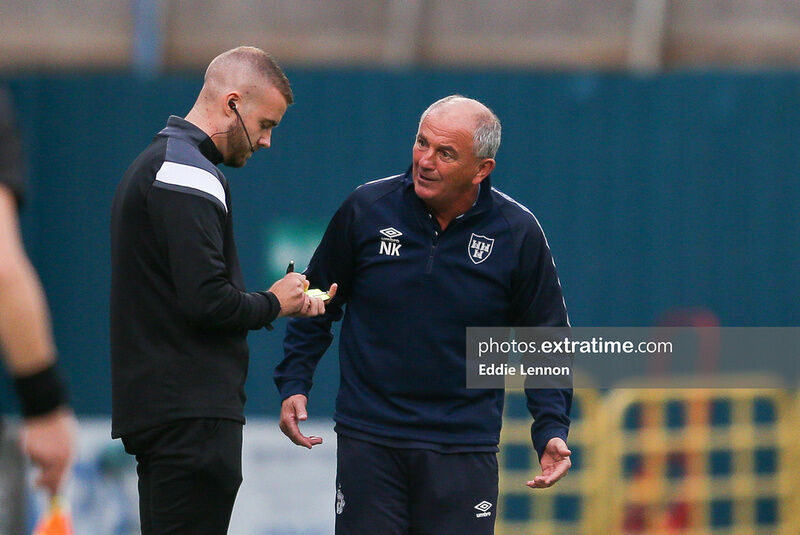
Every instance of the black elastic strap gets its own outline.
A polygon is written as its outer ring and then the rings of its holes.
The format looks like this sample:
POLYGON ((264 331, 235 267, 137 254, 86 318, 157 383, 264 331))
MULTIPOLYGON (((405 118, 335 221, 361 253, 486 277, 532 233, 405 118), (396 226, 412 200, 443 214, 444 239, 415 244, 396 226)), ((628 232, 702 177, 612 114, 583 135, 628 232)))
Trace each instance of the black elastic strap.
POLYGON ((40 416, 50 413, 59 407, 67 404, 68 400, 66 384, 54 364, 41 371, 27 376, 14 378, 14 384, 21 407, 23 417, 28 418, 40 416))

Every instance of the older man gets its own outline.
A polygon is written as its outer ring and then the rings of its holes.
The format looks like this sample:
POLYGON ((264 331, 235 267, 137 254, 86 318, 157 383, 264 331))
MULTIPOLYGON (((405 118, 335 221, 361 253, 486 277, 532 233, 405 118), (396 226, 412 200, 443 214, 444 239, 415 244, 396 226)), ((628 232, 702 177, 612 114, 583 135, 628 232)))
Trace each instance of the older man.
POLYGON ((137 456, 142 534, 225 534, 241 478, 241 453, 245 378, 248 364, 247 331, 268 326, 277 316, 314 316, 325 310, 322 300, 305 295, 306 279, 299 273, 288 274, 265 292, 245 292, 232 229, 232 208, 228 182, 216 165, 241 167, 257 149, 270 146, 271 134, 294 99, 287 78, 269 55, 253 47, 240 47, 219 55, 209 64, 198 100, 185 119, 173 117, 129 168, 117 189, 112 208, 112 264, 111 321, 113 437, 121 437, 127 451, 137 456))
MULTIPOLYGON (((500 140, 500 122, 484 104, 456 95, 436 101, 422 115, 412 153, 413 164, 407 173, 361 185, 336 212, 305 273, 312 284, 339 283, 339 291, 323 317, 289 320, 285 342, 285 358, 276 369, 275 380, 282 397, 281 428, 294 443, 310 448, 322 440, 302 435, 297 422, 307 418, 306 404, 315 366, 331 342, 330 323, 344 316, 340 349, 341 380, 335 415, 337 443, 336 535, 375 533, 390 535, 462 533, 492 534, 498 489, 497 449, 504 396, 502 391, 465 388, 465 335, 467 326, 563 326, 568 322, 560 284, 546 239, 535 217, 523 206, 492 187, 490 181, 500 140)), ((567 437, 572 390, 527 390, 529 408, 534 418, 532 437, 543 471, 526 484, 532 488, 548 487, 564 475, 570 465, 567 437)))

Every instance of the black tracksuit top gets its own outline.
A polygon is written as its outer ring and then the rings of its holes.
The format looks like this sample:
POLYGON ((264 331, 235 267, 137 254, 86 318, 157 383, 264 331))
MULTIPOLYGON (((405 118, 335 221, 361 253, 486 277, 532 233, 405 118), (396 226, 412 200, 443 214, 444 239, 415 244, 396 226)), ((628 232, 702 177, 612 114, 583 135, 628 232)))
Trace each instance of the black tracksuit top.
POLYGON ((247 330, 265 327, 278 315, 280 304, 271 292, 246 293, 233 235, 231 199, 228 182, 217 166, 223 157, 204 131, 174 115, 163 129, 129 167, 115 193, 111 219, 111 251, 112 271, 110 311, 112 382, 112 436, 116 438, 181 418, 202 417, 228 418, 244 422, 244 388, 249 356, 246 338, 247 330))

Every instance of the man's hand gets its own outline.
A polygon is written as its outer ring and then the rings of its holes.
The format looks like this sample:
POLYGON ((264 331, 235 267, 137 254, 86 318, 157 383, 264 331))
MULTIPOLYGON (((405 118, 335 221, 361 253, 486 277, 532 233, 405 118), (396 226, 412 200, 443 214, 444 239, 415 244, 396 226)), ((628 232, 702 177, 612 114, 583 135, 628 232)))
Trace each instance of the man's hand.
POLYGON ((288 316, 297 314, 306 308, 310 299, 305 295, 304 291, 309 286, 305 276, 299 273, 292 272, 287 274, 272 285, 269 290, 276 296, 280 304, 280 311, 278 317, 288 316))
POLYGON ((328 291, 326 292, 331 300, 333 299, 336 294, 338 289, 338 285, 337 283, 333 283, 330 287, 328 291))
POLYGON ((298 315, 309 307, 310 299, 304 292, 309 283, 304 275, 292 272, 287 274, 272 285, 269 290, 276 296, 280 304, 280 310, 278 317, 298 315))
POLYGON ((323 442, 322 438, 314 436, 304 436, 299 429, 298 422, 307 420, 307 397, 302 394, 296 394, 287 398, 282 402, 279 427, 284 434, 295 444, 310 449, 315 445, 321 444, 323 442))
POLYGON ((74 453, 77 424, 71 410, 63 408, 49 414, 25 420, 22 429, 22 447, 24 452, 40 470, 36 482, 37 486, 47 489, 51 495, 57 495, 60 488, 70 467, 74 453))
MULTIPOLYGON (((306 294, 306 301, 301 311, 289 315, 293 317, 312 317, 323 314, 325 311, 325 301, 317 297, 311 297, 306 294)), ((331 300, 335 295, 338 287, 337 283, 333 283, 327 293, 331 300)), ((304 291, 308 290, 308 282, 306 282, 304 291)))
MULTIPOLYGON (((312 317, 324 313, 325 309, 324 302, 318 298, 309 297, 305 292, 308 288, 309 284, 305 276, 299 273, 292 272, 287 274, 281 279, 275 282, 269 289, 278 299, 281 308, 278 317, 288 316, 297 317, 312 317)), ((335 295, 337 286, 334 283, 328 293, 331 298, 335 295)))
POLYGON ((561 438, 555 437, 549 440, 541 458, 540 463, 542 470, 541 474, 526 483, 528 487, 535 488, 546 488, 551 486, 564 476, 571 466, 571 461, 569 457, 571 453, 566 444, 561 438))

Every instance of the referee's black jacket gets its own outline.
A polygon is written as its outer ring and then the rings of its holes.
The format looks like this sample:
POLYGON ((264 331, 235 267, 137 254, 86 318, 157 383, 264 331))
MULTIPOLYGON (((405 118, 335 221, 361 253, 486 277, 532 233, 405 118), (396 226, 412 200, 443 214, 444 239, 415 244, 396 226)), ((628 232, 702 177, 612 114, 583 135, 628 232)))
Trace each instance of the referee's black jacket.
POLYGON ((193 417, 229 418, 243 422, 244 386, 249 356, 246 338, 247 330, 263 328, 276 318, 281 305, 271 292, 245 293, 232 227, 232 209, 228 182, 217 166, 223 157, 207 134, 187 121, 172 116, 165 127, 129 167, 117 189, 112 206, 111 229, 111 251, 112 271, 110 313, 112 380, 112 436, 116 438, 177 419, 193 417))

